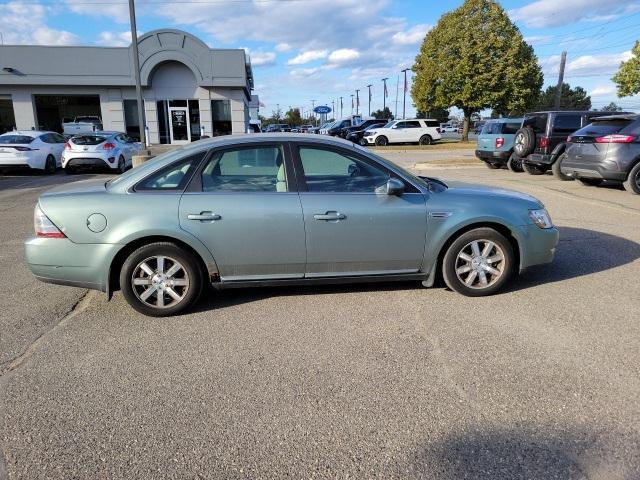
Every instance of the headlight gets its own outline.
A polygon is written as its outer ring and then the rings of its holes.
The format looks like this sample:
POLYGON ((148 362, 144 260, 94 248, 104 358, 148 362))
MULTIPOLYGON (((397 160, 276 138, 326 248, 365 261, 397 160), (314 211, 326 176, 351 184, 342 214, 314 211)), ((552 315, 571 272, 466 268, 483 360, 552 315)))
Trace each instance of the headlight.
POLYGON ((376 134, 376 131, 367 131, 365 134, 365 136, 372 136, 376 134))
POLYGON ((535 225, 542 229, 552 228, 553 224, 549 214, 545 209, 540 209, 536 210, 529 210, 529 216, 535 225))

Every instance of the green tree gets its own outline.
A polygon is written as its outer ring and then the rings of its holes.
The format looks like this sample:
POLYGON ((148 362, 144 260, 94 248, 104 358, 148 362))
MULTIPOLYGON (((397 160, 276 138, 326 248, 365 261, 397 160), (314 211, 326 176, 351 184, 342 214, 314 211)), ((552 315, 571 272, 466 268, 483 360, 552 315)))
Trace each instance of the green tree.
POLYGON ((388 106, 383 109, 385 110, 379 109, 375 111, 370 114, 376 119, 383 119, 394 120, 394 116, 388 106))
MULTIPOLYGON (((572 89, 568 83, 563 83, 561 91, 560 110, 590 110, 592 105, 590 97, 582 87, 578 86, 572 89)), ((541 92, 536 106, 536 110, 551 110, 555 109, 555 99, 557 90, 557 86, 549 86, 547 89, 541 92)))
POLYGON ((498 109, 502 111, 522 111, 534 103, 543 82, 543 76, 532 47, 524 41, 519 30, 511 21, 501 6, 495 0, 466 0, 461 7, 443 15, 436 26, 426 36, 413 68, 415 75, 412 91, 413 100, 419 110, 426 111, 436 108, 447 108, 455 106, 464 112, 463 140, 468 140, 469 125, 472 113, 488 108, 498 109))
POLYGON ((618 71, 612 79, 617 87, 617 93, 619 97, 631 96, 640 93, 640 41, 637 40, 632 50, 632 58, 627 61, 621 63, 618 71))
POLYGON ((619 112, 623 110, 622 107, 618 106, 615 102, 611 102, 611 103, 601 108, 600 110, 606 112, 619 112))
POLYGON ((286 114, 285 115, 285 122, 291 126, 298 126, 302 124, 302 119, 300 111, 298 108, 293 108, 289 110, 288 110, 286 114))
POLYGON ((423 118, 436 119, 440 123, 446 123, 449 118, 449 110, 445 108, 433 108, 427 111, 417 110, 416 114, 416 118, 423 118))

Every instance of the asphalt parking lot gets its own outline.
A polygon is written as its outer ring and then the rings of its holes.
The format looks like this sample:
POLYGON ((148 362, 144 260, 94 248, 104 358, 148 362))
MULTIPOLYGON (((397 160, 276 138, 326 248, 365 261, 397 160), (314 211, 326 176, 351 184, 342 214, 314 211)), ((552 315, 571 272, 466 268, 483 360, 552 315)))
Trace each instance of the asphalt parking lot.
MULTIPOLYGON (((640 473, 640 199, 613 185, 599 188, 481 167, 423 170, 422 174, 501 186, 533 194, 543 201, 562 234, 555 262, 516 278, 506 292, 489 298, 465 298, 440 286, 428 290, 414 283, 324 287, 233 290, 203 298, 193 313, 172 318, 146 318, 129 308, 119 293, 108 303, 103 294, 36 282, 24 264, 22 241, 32 233, 32 213, 38 194, 52 185, 85 177, 0 176, 0 271, 4 280, 0 297, 0 479, 195 478, 242 478, 637 479, 640 473)), ((408 151, 403 164, 413 165, 408 151)))

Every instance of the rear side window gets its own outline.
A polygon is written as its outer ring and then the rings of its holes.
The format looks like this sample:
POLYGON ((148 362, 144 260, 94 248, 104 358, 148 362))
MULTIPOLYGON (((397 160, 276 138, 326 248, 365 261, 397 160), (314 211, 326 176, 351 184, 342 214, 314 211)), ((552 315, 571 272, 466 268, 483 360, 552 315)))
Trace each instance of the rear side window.
POLYGON ((535 133, 545 133, 547 124, 548 114, 541 114, 527 115, 524 120, 523 126, 527 126, 532 128, 535 133))
POLYGON ((439 127, 439 125, 438 121, 434 120, 428 120, 426 121, 425 122, 427 127, 439 127))
POLYGON ((596 121, 575 132, 575 136, 601 136, 618 133, 633 123, 633 121, 629 119, 619 119, 615 120, 610 120, 596 121))
POLYGON ((184 190, 190 178, 193 171, 207 153, 203 151, 189 156, 170 165, 151 175, 140 182, 135 187, 135 191, 180 191, 184 190))
POLYGON ((553 123, 553 133, 558 134, 570 134, 578 130, 581 126, 581 115, 557 115, 553 123))
POLYGON ((34 137, 27 136, 21 135, 2 135, 0 138, 0 144, 27 144, 31 143, 34 139, 34 137))
POLYGON ((489 135, 490 134, 497 134, 501 133, 501 124, 500 124, 496 122, 492 122, 484 125, 482 129, 481 134, 489 135))

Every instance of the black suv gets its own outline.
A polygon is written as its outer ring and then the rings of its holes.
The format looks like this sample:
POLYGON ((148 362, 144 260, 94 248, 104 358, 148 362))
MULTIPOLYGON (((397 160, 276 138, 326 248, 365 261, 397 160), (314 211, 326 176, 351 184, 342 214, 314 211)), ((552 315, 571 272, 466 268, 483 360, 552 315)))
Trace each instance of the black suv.
POLYGON ((570 180, 575 178, 587 185, 597 185, 606 180, 623 182, 625 189, 633 193, 640 194, 640 115, 610 115, 594 119, 591 124, 577 131, 569 137, 565 153, 556 161, 558 173, 554 167, 554 173, 562 180, 570 180))
POLYGON ((358 132, 363 132, 367 128, 373 125, 385 124, 388 123, 388 120, 372 119, 368 119, 355 126, 351 126, 342 128, 339 136, 346 139, 351 133, 358 132))
POLYGON ((524 170, 533 175, 541 175, 548 171, 565 150, 567 137, 577 130, 590 123, 593 118, 610 115, 610 112, 585 111, 542 111, 525 114, 522 126, 515 134, 513 148, 515 155, 509 161, 508 165, 511 170, 519 172, 524 170))

